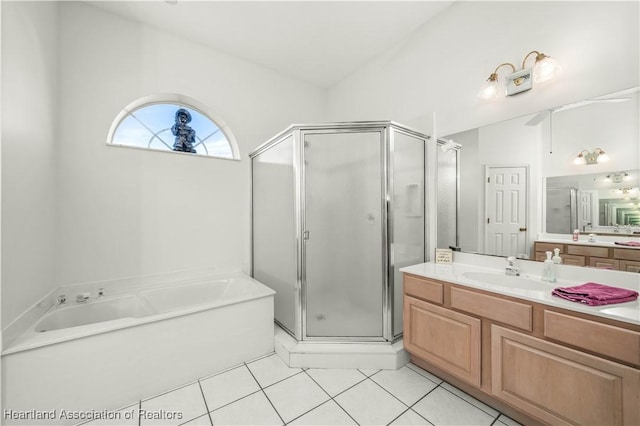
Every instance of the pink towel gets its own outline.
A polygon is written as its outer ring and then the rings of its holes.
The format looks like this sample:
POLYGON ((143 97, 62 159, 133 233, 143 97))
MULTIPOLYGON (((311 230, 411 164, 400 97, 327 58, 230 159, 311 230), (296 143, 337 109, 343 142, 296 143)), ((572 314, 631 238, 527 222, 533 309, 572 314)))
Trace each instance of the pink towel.
POLYGON ((571 287, 560 287, 556 288, 552 291, 552 295, 576 302, 584 303, 591 306, 595 306, 632 301, 638 299, 638 292, 628 289, 613 287, 591 282, 580 285, 571 287))
POLYGON ((640 242, 633 241, 630 241, 626 242, 616 242, 613 244, 621 245, 621 246, 640 247, 640 242))

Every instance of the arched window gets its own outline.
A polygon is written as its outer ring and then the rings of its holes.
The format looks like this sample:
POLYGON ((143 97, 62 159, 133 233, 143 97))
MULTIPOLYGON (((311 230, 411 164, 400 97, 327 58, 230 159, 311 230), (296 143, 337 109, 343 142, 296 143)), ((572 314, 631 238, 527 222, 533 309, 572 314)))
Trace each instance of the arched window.
POLYGON ((238 148, 232 133, 221 120, 212 118, 198 102, 182 95, 156 95, 143 98, 131 104, 123 109, 114 121, 109 132, 108 143, 112 145, 123 146, 155 150, 177 152, 228 159, 240 159, 238 148))

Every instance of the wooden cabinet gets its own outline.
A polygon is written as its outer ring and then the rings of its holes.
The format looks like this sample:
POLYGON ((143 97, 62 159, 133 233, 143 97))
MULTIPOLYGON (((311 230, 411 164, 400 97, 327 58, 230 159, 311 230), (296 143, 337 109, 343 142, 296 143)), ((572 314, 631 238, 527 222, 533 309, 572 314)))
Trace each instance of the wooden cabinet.
POLYGON ((491 330, 492 358, 492 393, 503 400, 548 424, 567 425, 640 425, 640 405, 638 399, 638 390, 640 386, 640 371, 632 368, 494 325, 491 330))
POLYGON ((636 273, 640 272, 640 261, 631 261, 621 260, 620 263, 620 270, 630 272, 636 272, 636 273))
POLYGON ((640 326, 607 319, 442 281, 405 274, 404 317, 404 344, 413 362, 450 382, 525 424, 592 425, 640 425, 640 326))
POLYGON ((615 248, 603 246, 565 243, 564 244, 535 241, 534 244, 534 257, 536 261, 544 261, 546 257, 545 251, 553 251, 554 247, 560 249, 561 256, 564 264, 576 266, 584 266, 620 270, 631 272, 640 272, 640 249, 626 248, 615 248))
POLYGON ((404 344, 407 350, 438 367, 476 386, 480 386, 480 320, 475 318, 434 305, 409 296, 404 295, 404 344))

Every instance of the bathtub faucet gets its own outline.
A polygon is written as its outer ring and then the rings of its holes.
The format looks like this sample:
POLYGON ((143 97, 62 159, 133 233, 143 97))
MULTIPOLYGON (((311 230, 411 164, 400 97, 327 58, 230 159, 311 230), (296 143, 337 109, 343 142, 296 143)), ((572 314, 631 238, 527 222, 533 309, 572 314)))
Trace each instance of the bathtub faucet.
POLYGON ((85 302, 89 299, 90 295, 90 293, 81 293, 76 296, 76 302, 85 302))
POLYGON ((66 301, 66 295, 62 294, 60 295, 59 295, 57 299, 57 303, 60 305, 65 303, 66 301))

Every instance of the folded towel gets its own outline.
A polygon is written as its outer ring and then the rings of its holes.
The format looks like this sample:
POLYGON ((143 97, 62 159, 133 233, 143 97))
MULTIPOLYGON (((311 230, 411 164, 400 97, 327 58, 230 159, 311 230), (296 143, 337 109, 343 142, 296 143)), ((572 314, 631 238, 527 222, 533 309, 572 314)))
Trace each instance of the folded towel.
POLYGON ((630 241, 626 242, 616 242, 613 244, 621 245, 621 246, 640 247, 640 242, 633 241, 630 241))
POLYGON ((613 287, 591 282, 580 285, 571 287, 560 287, 556 288, 552 291, 552 295, 576 302, 584 303, 591 306, 595 306, 632 301, 638 299, 638 292, 628 289, 613 287))

